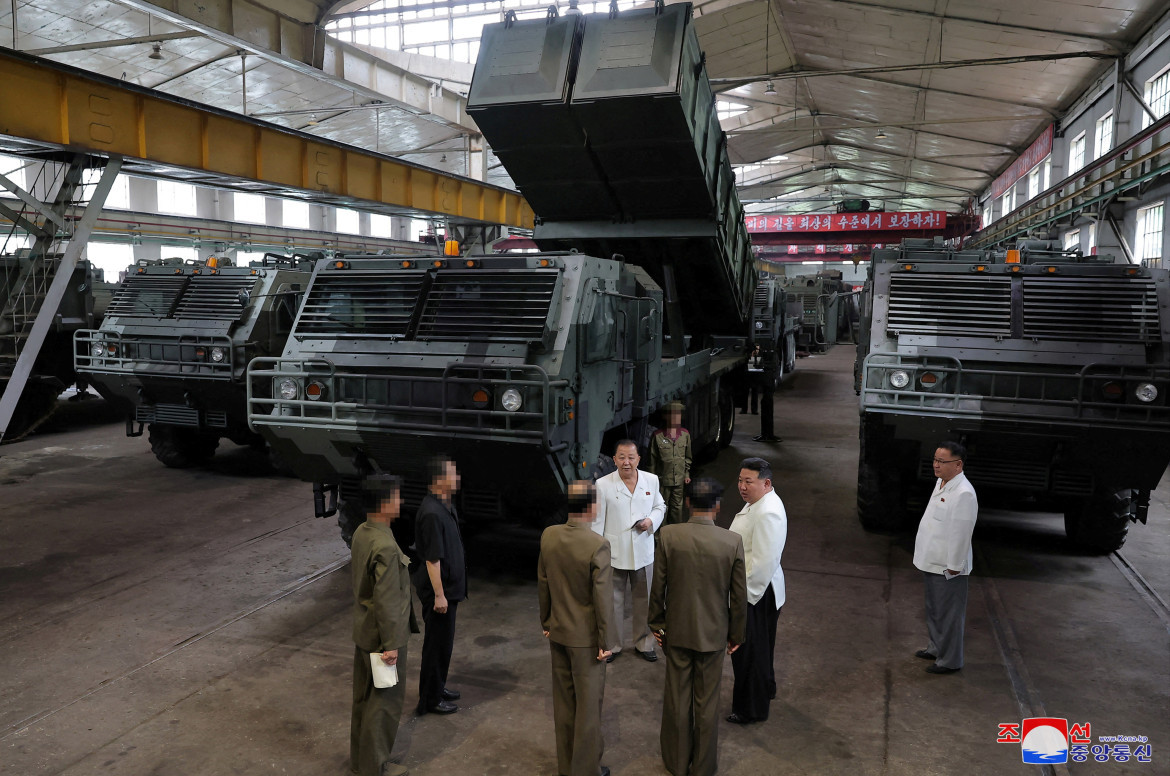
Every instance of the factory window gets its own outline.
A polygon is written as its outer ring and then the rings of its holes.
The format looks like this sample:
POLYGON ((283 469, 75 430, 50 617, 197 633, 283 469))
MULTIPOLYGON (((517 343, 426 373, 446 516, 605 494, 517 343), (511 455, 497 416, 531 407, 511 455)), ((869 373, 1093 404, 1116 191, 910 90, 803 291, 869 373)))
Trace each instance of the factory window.
POLYGON ((105 282, 116 282, 120 280, 120 273, 124 273, 129 266, 134 262, 133 248, 130 244, 90 242, 86 247, 86 258, 96 268, 102 270, 105 282))
POLYGON ((1043 169, 1041 190, 1046 191, 1051 187, 1051 157, 1050 155, 1043 161, 1043 169))
POLYGON ((720 121, 745 113, 749 106, 720 99, 719 99, 716 101, 717 115, 720 121))
MULTIPOLYGON (((1144 99, 1159 119, 1170 112, 1170 69, 1168 69, 1146 83, 1144 91, 1144 99)), ((1151 125, 1154 120, 1142 109, 1142 125, 1143 129, 1151 125)))
POLYGON ((1088 254, 1097 255, 1097 224, 1094 222, 1089 225, 1088 238, 1088 254))
POLYGON ((157 187, 158 210, 163 213, 185 216, 196 216, 196 194, 194 185, 174 181, 158 180, 157 187))
POLYGON ((1097 120, 1095 127, 1094 146, 1094 158, 1100 158, 1112 149, 1113 136, 1112 132, 1113 124, 1113 114, 1111 110, 1101 118, 1097 120))
POLYGON ((262 195, 237 192, 234 195, 234 211, 235 221, 257 224, 266 224, 266 198, 262 195))
POLYGON ((17 186, 23 189, 27 189, 26 180, 25 160, 15 157, 4 155, 0 155, 0 172, 17 186))
POLYGON ((1084 166, 1085 160, 1086 132, 1083 132, 1070 142, 1069 149, 1069 171, 1070 175, 1078 171, 1084 166))
POLYGON ((1074 250, 1078 250, 1080 247, 1080 229, 1065 233, 1063 241, 1063 247, 1065 251, 1074 250))
POLYGON ((992 222, 993 208, 991 201, 988 201, 984 208, 982 210, 982 219, 981 228, 985 228, 992 222))
POLYGON ((1010 187, 1003 196, 1002 201, 1001 217, 1008 215, 1011 211, 1015 209, 1015 191, 1014 187, 1010 187))
POLYGON ((360 221, 358 212, 354 210, 339 208, 335 210, 336 220, 335 231, 339 233, 352 234, 360 234, 360 221))
POLYGON ((1042 171, 1039 165, 1028 174, 1028 199, 1031 200, 1037 197, 1041 190, 1041 179, 1042 171))
POLYGON ((370 219, 370 235, 373 237, 388 239, 393 237, 392 225, 392 220, 390 216, 371 214, 370 219))
POLYGON ((1136 237, 1137 258, 1150 266, 1162 266, 1163 231, 1164 225, 1164 206, 1162 202, 1138 210, 1136 237))
POLYGON ((311 228, 309 203, 298 200, 285 199, 283 202, 283 226, 292 228, 307 229, 311 228))
MULTIPOLYGON (((129 181, 127 176, 118 174, 103 204, 104 209, 130 209, 129 196, 129 181)), ((90 168, 83 171, 83 197, 87 201, 92 197, 97 184, 102 176, 102 169, 90 168)))

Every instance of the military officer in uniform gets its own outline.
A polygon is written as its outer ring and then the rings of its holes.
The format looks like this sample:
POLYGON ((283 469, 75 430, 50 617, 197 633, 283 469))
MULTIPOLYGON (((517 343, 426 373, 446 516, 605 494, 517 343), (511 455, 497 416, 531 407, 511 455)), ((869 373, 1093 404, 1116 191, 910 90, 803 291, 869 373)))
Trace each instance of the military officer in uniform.
POLYGON ((408 564, 391 531, 391 522, 399 516, 401 506, 400 479, 386 474, 378 474, 365 479, 364 486, 368 517, 353 533, 351 567, 355 602, 353 636, 355 647, 351 728, 351 770, 364 776, 406 776, 408 769, 389 761, 398 729, 404 702, 404 675, 409 634, 419 631, 413 612, 408 564), (394 686, 382 689, 374 688, 370 653, 380 653, 379 659, 388 665, 396 665, 401 680, 394 686))
POLYGON ((691 436, 688 430, 682 427, 683 404, 679 401, 673 401, 666 407, 667 427, 656 431, 650 442, 650 471, 658 476, 661 494, 666 505, 666 524, 675 524, 685 522, 684 495, 685 486, 690 483, 692 456, 691 436))
POLYGON ((723 488, 714 480, 703 478, 692 484, 688 505, 692 514, 688 523, 664 526, 660 531, 650 603, 650 626, 665 653, 666 675, 660 741, 664 764, 673 776, 711 776, 717 771, 718 707, 724 655, 735 653, 745 637, 747 598, 744 549, 739 535, 714 525, 723 488))
POLYGON ((608 776, 609 769, 599 764, 602 751, 601 717, 606 661, 610 654, 606 646, 613 642, 609 630, 613 599, 609 541, 589 530, 597 510, 595 488, 591 482, 579 481, 571 484, 569 490, 569 515, 566 524, 548 527, 542 535, 538 569, 539 610, 543 634, 550 641, 553 681, 554 723, 557 747, 558 773, 564 776, 608 776))

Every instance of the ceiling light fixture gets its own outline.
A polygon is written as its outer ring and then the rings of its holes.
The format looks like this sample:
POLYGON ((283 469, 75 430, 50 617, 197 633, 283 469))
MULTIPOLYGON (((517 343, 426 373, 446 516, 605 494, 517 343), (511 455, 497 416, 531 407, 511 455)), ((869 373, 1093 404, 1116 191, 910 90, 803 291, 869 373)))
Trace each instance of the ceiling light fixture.
POLYGON ((440 163, 443 163, 447 162, 447 154, 443 153, 440 159, 440 163))
POLYGON ((880 130, 874 135, 875 139, 879 140, 883 140, 887 138, 887 134, 880 130))
POLYGON ((768 96, 775 96, 777 93, 775 89, 772 81, 767 81, 765 89, 764 94, 768 96))
POLYGON ((164 57, 161 51, 161 43, 156 42, 153 43, 151 52, 148 56, 149 59, 154 60, 163 60, 164 57))

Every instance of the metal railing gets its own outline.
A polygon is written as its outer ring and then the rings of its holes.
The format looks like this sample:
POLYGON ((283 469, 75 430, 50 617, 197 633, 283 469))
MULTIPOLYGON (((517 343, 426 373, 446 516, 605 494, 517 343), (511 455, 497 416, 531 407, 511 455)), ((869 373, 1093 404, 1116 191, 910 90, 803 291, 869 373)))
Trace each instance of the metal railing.
POLYGON ((552 444, 550 436, 553 417, 559 408, 552 406, 553 389, 567 388, 567 380, 552 380, 539 365, 447 364, 439 374, 394 374, 341 370, 329 359, 264 357, 253 359, 248 367, 247 396, 250 426, 331 427, 366 429, 382 432, 399 431, 446 432, 471 438, 512 440, 541 444, 553 452, 566 448, 567 443, 552 444), (522 408, 512 412, 498 408, 501 394, 510 387, 522 393, 522 408), (289 399, 278 396, 279 384, 288 378, 297 385, 297 397, 289 399), (312 381, 320 385, 320 399, 308 399, 304 390, 312 381), (475 402, 475 392, 483 390, 487 396, 486 402, 475 402))
POLYGON ((946 356, 915 357, 898 354, 870 353, 863 362, 860 400, 863 411, 1011 420, 1018 423, 1089 424, 1162 430, 1170 429, 1170 407, 1166 404, 1170 383, 1170 367, 1133 367, 1090 364, 1073 371, 1057 372, 1028 369, 967 367, 957 358, 946 356), (1158 387, 1159 395, 1152 403, 1142 403, 1133 396, 1134 386, 1147 381, 1158 387), (889 383, 889 373, 900 370, 908 372, 909 384, 899 389, 889 383), (1121 386, 1119 399, 1106 399, 1103 389, 1111 383, 1121 386), (919 381, 924 373, 932 373, 937 381, 927 388, 919 381))
POLYGON ((233 380, 236 352, 230 337, 217 335, 127 336, 115 331, 83 329, 74 332, 74 365, 77 372, 95 374, 148 374, 153 377, 191 378, 233 380), (212 348, 219 348, 224 353, 221 361, 212 361, 212 348), (94 354, 94 348, 100 344, 104 351, 101 355, 94 354))

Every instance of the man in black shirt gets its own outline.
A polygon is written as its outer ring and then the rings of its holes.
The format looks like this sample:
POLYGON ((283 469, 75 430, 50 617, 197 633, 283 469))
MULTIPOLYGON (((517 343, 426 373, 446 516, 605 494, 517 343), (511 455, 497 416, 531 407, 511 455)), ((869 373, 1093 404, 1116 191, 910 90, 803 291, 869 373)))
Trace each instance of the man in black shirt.
POLYGON ((453 498, 459 487, 460 479, 455 462, 446 455, 438 455, 429 463, 430 487, 416 514, 416 546, 421 562, 413 580, 421 601, 424 615, 425 631, 420 662, 419 700, 417 710, 419 714, 431 713, 448 714, 456 712, 459 708, 452 702, 460 697, 459 692, 445 688, 453 647, 457 604, 466 598, 466 574, 463 545, 453 505, 453 498))

